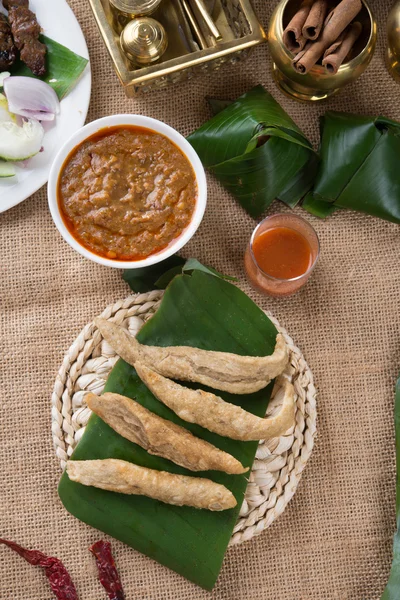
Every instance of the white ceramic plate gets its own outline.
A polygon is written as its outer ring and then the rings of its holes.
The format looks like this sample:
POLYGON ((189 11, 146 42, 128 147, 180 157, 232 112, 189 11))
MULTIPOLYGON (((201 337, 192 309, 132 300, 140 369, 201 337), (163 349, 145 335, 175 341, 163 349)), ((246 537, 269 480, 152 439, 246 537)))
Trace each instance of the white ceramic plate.
MULTIPOLYGON (((30 160, 26 168, 17 167, 17 176, 0 180, 0 212, 6 211, 29 197, 47 182, 51 165, 58 151, 72 133, 81 127, 85 121, 90 100, 91 86, 90 63, 75 87, 61 103, 61 112, 56 118, 56 122, 46 132, 43 145, 45 150, 30 160)), ((86 43, 79 25, 72 11, 65 0, 30 0, 30 8, 36 15, 45 35, 64 45, 76 53, 89 59, 86 43)))

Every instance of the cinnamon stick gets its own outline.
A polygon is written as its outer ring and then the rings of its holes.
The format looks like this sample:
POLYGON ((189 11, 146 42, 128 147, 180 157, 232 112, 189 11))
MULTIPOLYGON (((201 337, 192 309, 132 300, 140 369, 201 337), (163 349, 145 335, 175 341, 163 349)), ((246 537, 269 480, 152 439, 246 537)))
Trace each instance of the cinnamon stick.
POLYGON ((291 20, 285 29, 283 35, 283 42, 288 50, 295 53, 301 51, 307 42, 302 33, 302 29, 310 11, 313 1, 314 0, 303 0, 298 11, 291 20))
POLYGON ((348 32, 350 26, 344 30, 338 38, 324 53, 323 57, 325 57, 329 55, 334 53, 342 44, 348 32))
POLYGON ((315 42, 308 41, 304 49, 294 59, 292 63, 297 72, 303 74, 307 74, 310 70, 318 61, 324 53, 338 38, 341 34, 361 10, 362 6, 361 0, 342 0, 329 14, 325 21, 323 29, 320 38, 315 42))
POLYGON ((330 74, 336 74, 339 68, 349 54, 360 35, 362 30, 362 26, 360 22, 355 22, 345 30, 338 39, 336 43, 326 50, 324 56, 322 63, 326 70, 330 74))
POLYGON ((328 0, 316 0, 313 5, 303 26, 302 31, 303 37, 309 40, 316 40, 319 36, 327 14, 329 6, 328 0))

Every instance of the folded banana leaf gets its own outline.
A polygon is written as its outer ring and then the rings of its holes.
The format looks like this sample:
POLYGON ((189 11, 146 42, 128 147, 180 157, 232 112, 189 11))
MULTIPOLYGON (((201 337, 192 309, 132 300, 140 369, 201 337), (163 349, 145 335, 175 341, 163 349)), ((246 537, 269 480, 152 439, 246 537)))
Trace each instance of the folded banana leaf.
MULTIPOLYGON (((40 78, 51 86, 56 92, 60 100, 68 94, 76 84, 83 72, 89 60, 78 55, 66 47, 41 34, 40 39, 46 45, 47 49, 46 62, 47 72, 45 76, 40 78)), ((28 67, 19 61, 12 70, 12 75, 35 77, 28 67)))
POLYGON ((320 156, 321 160, 313 189, 304 200, 303 207, 311 213, 323 218, 331 214, 336 210, 345 208, 366 213, 396 223, 400 223, 400 124, 384 117, 373 118, 334 112, 328 112, 321 118, 321 139, 320 156))
POLYGON ((389 580, 381 599, 382 600, 398 600, 400 597, 400 378, 399 378, 396 385, 395 406, 395 425, 396 447, 396 467, 397 471, 396 482, 396 505, 397 527, 397 531, 394 538, 393 551, 393 561, 389 580))
POLYGON ((212 101, 212 109, 219 112, 201 127, 189 136, 188 140, 197 152, 203 164, 233 195, 253 218, 259 217, 275 199, 280 199, 291 207, 295 206, 310 189, 314 180, 318 162, 317 154, 313 150, 311 144, 285 111, 260 84, 229 105, 224 101, 212 101))
MULTIPOLYGON (((83 436, 72 456, 72 460, 119 458, 150 468, 194 476, 205 476, 228 487, 236 497, 238 504, 234 509, 218 512, 168 505, 146 497, 123 495, 71 482, 65 472, 59 486, 60 498, 68 511, 84 522, 122 541, 206 589, 211 589, 216 582, 227 546, 236 523, 247 485, 248 474, 231 476, 220 472, 193 473, 157 456, 150 455, 146 451, 117 434, 97 416, 92 415, 83 436)), ((274 349, 277 330, 265 314, 238 288, 214 275, 195 269, 191 273, 176 276, 168 286, 158 312, 144 325, 137 337, 141 343, 164 346, 171 345, 188 345, 210 350, 226 351, 246 355, 270 355, 274 349)), ((119 393, 135 399, 153 412, 186 428, 199 437, 208 441, 239 459, 246 466, 252 466, 258 442, 241 442, 221 437, 198 426, 183 421, 153 396, 138 377, 134 368, 120 360, 111 372, 106 385, 106 391, 119 393)), ((264 416, 269 400, 272 386, 254 394, 238 396, 217 392, 226 400, 234 403, 259 416, 264 416)))

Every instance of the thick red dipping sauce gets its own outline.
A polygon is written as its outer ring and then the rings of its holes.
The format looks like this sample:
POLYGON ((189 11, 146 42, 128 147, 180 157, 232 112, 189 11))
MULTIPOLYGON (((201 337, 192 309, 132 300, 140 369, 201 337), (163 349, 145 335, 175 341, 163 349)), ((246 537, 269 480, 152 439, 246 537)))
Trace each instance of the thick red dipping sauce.
POLYGON ((275 227, 265 231, 255 238, 252 246, 254 257, 260 269, 265 273, 277 279, 292 279, 304 275, 312 265, 312 250, 306 238, 300 233, 295 230, 288 227, 275 227))

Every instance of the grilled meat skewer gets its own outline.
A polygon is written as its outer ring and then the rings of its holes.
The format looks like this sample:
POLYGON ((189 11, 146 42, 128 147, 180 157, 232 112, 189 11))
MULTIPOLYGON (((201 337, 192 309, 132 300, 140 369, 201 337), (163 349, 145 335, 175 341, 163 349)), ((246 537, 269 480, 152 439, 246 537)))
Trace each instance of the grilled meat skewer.
POLYGON ((3 5, 6 10, 10 10, 11 7, 18 7, 22 6, 25 7, 29 7, 29 0, 3 0, 3 5))
POLYGON ((28 0, 3 0, 4 7, 10 11, 8 15, 15 44, 20 52, 20 58, 36 76, 43 76, 46 72, 46 46, 39 41, 40 27, 37 21, 36 16, 29 8, 29 4, 28 0))
POLYGON ((11 29, 10 25, 6 17, 0 12, 0 71, 5 71, 9 69, 14 63, 16 59, 17 54, 17 50, 12 36, 11 29))
POLYGON ((23 7, 14 8, 10 7, 9 16, 12 31, 15 43, 20 52, 20 58, 36 76, 41 76, 45 75, 46 71, 45 59, 47 47, 39 41, 40 27, 33 12, 29 8, 23 7))

